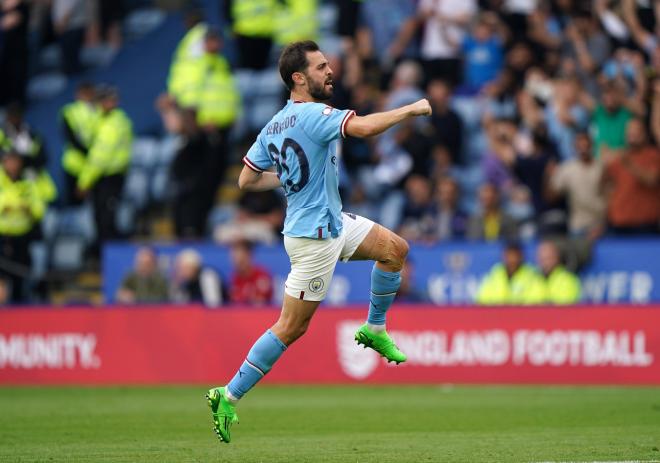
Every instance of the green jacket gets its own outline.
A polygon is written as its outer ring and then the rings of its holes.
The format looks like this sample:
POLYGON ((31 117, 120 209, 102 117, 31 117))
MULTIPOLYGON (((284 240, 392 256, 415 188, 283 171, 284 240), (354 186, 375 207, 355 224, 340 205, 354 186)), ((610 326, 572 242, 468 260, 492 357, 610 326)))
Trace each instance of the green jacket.
POLYGON ((124 173, 127 169, 130 163, 133 134, 131 121, 123 110, 116 108, 101 116, 99 121, 98 128, 84 165, 78 178, 78 187, 82 190, 89 190, 101 177, 124 173))
POLYGON ((560 305, 573 304, 579 302, 581 297, 581 284, 579 278, 574 274, 567 270, 562 266, 558 266, 546 277, 543 279, 544 289, 544 301, 548 303, 560 305))
POLYGON ((11 236, 21 236, 26 234, 32 230, 35 224, 39 222, 45 213, 46 206, 38 190, 38 186, 34 178, 22 177, 16 180, 12 180, 0 166, 0 235, 11 236))
POLYGON ((496 264, 486 276, 480 286, 477 297, 476 302, 482 305, 490 305, 511 304, 516 305, 539 304, 544 302, 544 287, 541 275, 531 266, 524 264, 515 272, 510 279, 503 264, 496 264))

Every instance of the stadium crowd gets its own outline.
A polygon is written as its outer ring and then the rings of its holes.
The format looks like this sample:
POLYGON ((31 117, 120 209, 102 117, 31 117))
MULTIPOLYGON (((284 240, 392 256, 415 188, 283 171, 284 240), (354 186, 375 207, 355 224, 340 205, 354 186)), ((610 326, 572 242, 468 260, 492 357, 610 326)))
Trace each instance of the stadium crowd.
MULTIPOLYGON (((514 254, 520 240, 543 239, 549 254, 572 253, 569 270, 578 271, 591 244, 603 235, 658 234, 660 228, 660 87, 660 8, 657 2, 593 0, 335 0, 336 23, 321 31, 316 0, 229 0, 222 3, 226 29, 213 27, 195 9, 186 13, 186 33, 174 51, 165 93, 156 101, 166 136, 177 139, 169 173, 167 206, 177 239, 213 238, 220 243, 276 242, 283 222, 284 199, 279 192, 217 194, 225 179, 233 185, 237 165, 263 124, 245 122, 257 102, 239 86, 237 74, 271 75, 280 46, 298 39, 319 38, 334 71, 334 107, 355 109, 358 114, 391 108, 426 97, 433 107, 433 116, 394 128, 374 139, 345 139, 341 147, 341 191, 345 209, 372 218, 414 242, 432 243, 457 239, 507 241, 504 267, 510 277, 521 264, 507 268, 507 254, 514 254)), ((51 2, 3 0, 0 20, 2 52, 0 62, 6 117, 0 135, 4 154, 0 176, 0 235, 3 263, 16 264, 20 271, 5 271, 15 301, 26 300, 19 288, 29 265, 28 243, 39 238, 38 223, 56 194, 43 160, 45 153, 38 133, 21 120, 25 89, 13 89, 25 80, 25 65, 13 55, 26 33, 17 31, 36 7, 50 8, 51 24, 62 49, 64 71, 79 73, 83 31, 100 27, 109 43, 120 47, 120 2, 98 1, 99 22, 87 8, 93 2, 56 0, 51 2)), ((116 227, 117 207, 131 163, 132 128, 113 87, 79 84, 76 101, 63 108, 59 118, 67 145, 61 159, 68 183, 60 201, 72 207, 90 197, 98 232, 90 254, 97 255, 101 243, 124 236, 116 227)), ((139 254, 135 272, 125 281, 117 298, 128 303, 145 291, 145 300, 200 300, 203 284, 188 285, 182 275, 174 295, 148 270, 154 257, 146 250, 139 254)), ((202 275, 199 256, 188 253, 180 261, 198 269, 180 274, 202 275)), ((228 299, 218 282, 212 300, 228 299)), ((540 274, 550 274, 539 260, 540 274)))

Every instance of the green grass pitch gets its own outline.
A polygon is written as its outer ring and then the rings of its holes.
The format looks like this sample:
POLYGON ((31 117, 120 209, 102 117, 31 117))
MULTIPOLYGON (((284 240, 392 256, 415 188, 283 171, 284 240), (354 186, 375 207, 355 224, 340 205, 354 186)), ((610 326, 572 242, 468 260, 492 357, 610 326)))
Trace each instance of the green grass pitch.
POLYGON ((244 399, 238 408, 241 423, 233 428, 232 444, 220 444, 214 434, 202 387, 48 388, 0 388, 0 462, 262 462, 346 462, 365 463, 437 462, 648 461, 660 461, 660 388, 564 387, 332 386, 261 386, 244 399))

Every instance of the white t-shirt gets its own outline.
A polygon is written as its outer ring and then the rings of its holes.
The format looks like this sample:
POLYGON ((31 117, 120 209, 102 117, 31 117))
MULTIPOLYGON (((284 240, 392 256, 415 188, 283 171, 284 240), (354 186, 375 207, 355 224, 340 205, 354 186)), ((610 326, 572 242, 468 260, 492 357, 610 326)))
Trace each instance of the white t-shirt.
POLYGON ((458 18, 466 15, 473 16, 477 13, 477 7, 476 0, 421 0, 419 4, 419 10, 427 14, 421 48, 421 57, 428 60, 437 59, 456 58, 458 54, 466 32, 467 26, 461 26, 451 21, 452 18, 458 18), (448 19, 441 19, 436 16, 440 16, 448 19))

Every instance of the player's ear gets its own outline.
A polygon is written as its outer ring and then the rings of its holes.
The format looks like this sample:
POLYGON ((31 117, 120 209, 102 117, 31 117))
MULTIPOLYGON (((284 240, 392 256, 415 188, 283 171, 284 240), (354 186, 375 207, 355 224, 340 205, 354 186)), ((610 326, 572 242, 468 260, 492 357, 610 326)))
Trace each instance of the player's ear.
POLYGON ((304 86, 306 81, 305 78, 304 74, 300 72, 294 72, 292 75, 293 82, 298 85, 304 86))

